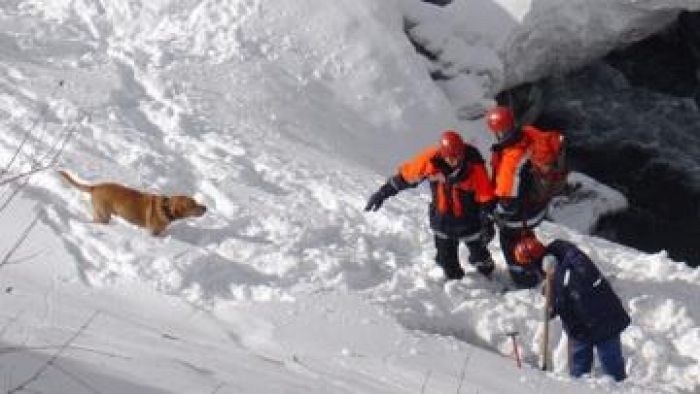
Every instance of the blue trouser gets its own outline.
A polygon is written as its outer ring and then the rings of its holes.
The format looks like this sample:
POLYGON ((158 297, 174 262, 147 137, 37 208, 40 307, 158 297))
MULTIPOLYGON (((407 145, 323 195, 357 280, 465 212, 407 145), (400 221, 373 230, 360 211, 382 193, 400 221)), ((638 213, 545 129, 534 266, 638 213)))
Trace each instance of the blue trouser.
POLYGON ((620 336, 619 334, 607 340, 594 344, 590 342, 569 339, 571 351, 570 370, 570 374, 575 377, 591 372, 593 360, 593 347, 595 346, 601 366, 604 372, 613 377, 617 382, 626 379, 625 364, 622 354, 620 336))

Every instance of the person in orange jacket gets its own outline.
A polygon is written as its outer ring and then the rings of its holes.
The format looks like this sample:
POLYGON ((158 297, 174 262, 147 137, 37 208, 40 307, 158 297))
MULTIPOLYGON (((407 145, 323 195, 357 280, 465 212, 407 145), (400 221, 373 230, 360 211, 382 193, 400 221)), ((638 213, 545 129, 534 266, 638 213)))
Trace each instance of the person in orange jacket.
POLYGON ((376 192, 371 196, 365 208, 366 211, 377 211, 384 201, 402 190, 416 186, 427 179, 430 183, 432 201, 429 208, 429 219, 437 252, 435 261, 442 268, 447 279, 461 279, 464 275, 458 256, 459 242, 464 242, 469 251, 469 261, 482 275, 489 276, 494 269, 494 264, 487 246, 494 235, 493 223, 487 213, 494 202, 494 193, 482 157, 476 148, 466 144, 455 130, 447 130, 442 133, 438 145, 429 147, 412 159, 399 166, 397 174, 393 176, 376 192))
POLYGON ((499 229, 499 241, 512 279, 516 285, 526 288, 533 287, 539 283, 540 278, 532 272, 525 270, 515 261, 512 251, 515 243, 522 232, 538 226, 545 218, 551 198, 566 182, 567 171, 560 162, 563 160, 563 134, 558 130, 530 125, 518 127, 511 109, 503 106, 496 106, 488 111, 485 117, 488 128, 494 133, 497 141, 491 148, 492 181, 497 201, 493 214, 499 229))

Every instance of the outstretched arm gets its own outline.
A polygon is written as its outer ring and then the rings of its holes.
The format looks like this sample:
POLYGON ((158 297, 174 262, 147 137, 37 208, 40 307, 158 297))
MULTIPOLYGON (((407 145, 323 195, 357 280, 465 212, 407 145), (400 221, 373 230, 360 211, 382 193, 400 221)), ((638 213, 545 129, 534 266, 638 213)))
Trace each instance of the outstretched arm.
POLYGON ((437 154, 437 148, 431 146, 412 159, 399 166, 397 174, 387 180, 387 182, 376 192, 371 196, 365 208, 365 211, 375 211, 380 208, 384 200, 396 194, 400 191, 407 188, 416 186, 428 177, 437 172, 431 163, 431 159, 437 154))
POLYGON ((405 181, 399 173, 387 180, 385 184, 380 187, 378 191, 371 195, 364 210, 367 211, 377 211, 386 199, 395 195, 401 190, 414 186, 405 181))

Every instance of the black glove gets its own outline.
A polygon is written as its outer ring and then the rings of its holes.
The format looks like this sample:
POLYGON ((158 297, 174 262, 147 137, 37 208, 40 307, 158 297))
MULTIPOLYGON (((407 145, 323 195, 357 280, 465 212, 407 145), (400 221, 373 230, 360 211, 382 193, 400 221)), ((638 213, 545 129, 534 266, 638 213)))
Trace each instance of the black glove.
POLYGON ((483 246, 487 246, 495 236, 495 231, 493 213, 495 206, 495 201, 492 201, 483 205, 480 210, 479 217, 481 225, 481 231, 480 240, 483 246))
POLYGON ((458 183, 462 181, 467 178, 469 168, 469 164, 463 160, 458 167, 450 169, 450 170, 446 175, 446 183, 449 185, 453 185, 458 183))
POLYGON ((390 182, 386 182, 378 191, 371 195, 365 208, 363 209, 366 211, 376 211, 380 208, 384 201, 386 199, 396 194, 398 191, 390 182))

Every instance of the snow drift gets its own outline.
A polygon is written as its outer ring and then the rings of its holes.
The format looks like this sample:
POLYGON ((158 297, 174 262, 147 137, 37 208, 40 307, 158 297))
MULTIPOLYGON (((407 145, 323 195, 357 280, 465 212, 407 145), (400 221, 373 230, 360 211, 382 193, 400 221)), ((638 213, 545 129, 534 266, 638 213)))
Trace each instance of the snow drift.
MULTIPOLYGON (((635 321, 622 337, 631 379, 617 386, 599 377, 574 384, 565 375, 565 341, 555 328, 556 380, 527 368, 506 381, 501 375, 512 345, 503 333, 514 328, 521 332, 524 359, 530 366, 536 354, 541 296, 534 289, 500 294, 500 284, 472 276, 444 287, 435 275, 432 244, 425 217, 426 195, 419 192, 404 192, 371 216, 361 211, 367 196, 405 159, 447 127, 457 127, 478 146, 488 143, 480 123, 458 121, 453 105, 434 83, 403 32, 407 2, 358 0, 131 1, 127 2, 14 0, 0 6, 0 106, 0 163, 8 163, 20 146, 21 155, 8 170, 12 174, 33 168, 63 130, 75 130, 59 164, 88 181, 112 180, 150 191, 193 194, 210 208, 206 217, 174 224, 164 238, 154 238, 120 220, 108 226, 92 224, 86 200, 51 171, 40 172, 12 188, 21 188, 21 197, 3 211, 7 243, 37 218, 15 263, 4 267, 9 286, 21 289, 26 305, 3 296, 2 317, 9 328, 3 340, 19 349, 38 348, 33 360, 52 354, 41 346, 56 343, 65 331, 83 333, 109 352, 92 351, 89 360, 103 366, 113 385, 149 392, 149 375, 166 376, 156 389, 171 392, 200 386, 204 392, 257 392, 261 391, 330 392, 415 392, 419 387, 439 393, 461 387, 498 392, 514 385, 528 391, 594 390, 693 392, 700 381, 700 309, 687 301, 698 292, 698 273, 661 255, 646 255, 549 223, 539 231, 546 241, 559 236, 580 244, 611 278, 635 321), (473 367, 481 372, 467 387, 460 383, 470 371, 464 355, 475 348, 473 367), (88 320, 90 309, 118 313, 119 319, 88 320), (261 374, 263 380, 244 383, 242 370, 261 374), (168 310, 166 304, 177 303, 169 313, 149 313, 149 308, 168 310), (315 324, 328 330, 305 332, 315 324), (176 325, 176 335, 164 329, 176 325)), ((104 377, 85 367, 80 389, 90 392, 104 377)), ((486 36, 472 38, 479 54, 494 48, 486 36)), ((483 68, 492 76, 503 72, 496 54, 483 68)), ((86 354, 71 347, 61 354, 62 359, 80 361, 86 354)), ((50 387, 67 374, 59 373, 40 379, 39 387, 50 387)), ((474 104, 488 96, 495 85, 481 85, 474 104)), ((37 363, 23 365, 16 373, 30 376, 37 363)), ((525 68, 500 82, 532 76, 525 68)), ((574 1, 571 5, 594 13, 595 5, 574 1)), ((573 11, 565 6, 555 12, 567 15, 573 11)), ((501 268, 500 250, 491 246, 501 268)))
POLYGON ((408 24, 408 34, 436 58, 428 63, 432 71, 439 70, 445 81, 440 82, 448 96, 466 119, 483 113, 483 108, 491 104, 490 98, 500 91, 525 82, 531 82, 546 76, 580 67, 604 55, 612 50, 640 40, 660 30, 675 20, 681 10, 700 10, 698 2, 690 0, 614 0, 575 0, 562 2, 558 0, 455 0, 443 8, 416 0, 402 1, 408 24))

